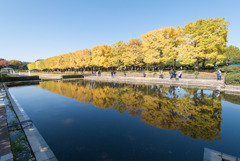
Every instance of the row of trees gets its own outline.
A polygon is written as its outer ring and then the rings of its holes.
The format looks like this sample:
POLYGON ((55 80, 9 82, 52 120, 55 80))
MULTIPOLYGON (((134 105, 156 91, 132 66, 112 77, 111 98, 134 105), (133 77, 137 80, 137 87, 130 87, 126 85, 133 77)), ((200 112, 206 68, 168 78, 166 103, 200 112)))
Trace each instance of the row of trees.
POLYGON ((226 48, 229 22, 226 22, 224 18, 213 18, 206 20, 202 19, 186 24, 183 28, 179 27, 167 27, 148 32, 142 35, 142 39, 139 38, 131 39, 127 42, 120 41, 110 46, 108 45, 103 45, 95 46, 91 49, 87 49, 79 50, 75 52, 61 55, 42 60, 29 64, 28 67, 30 70, 37 69, 41 70, 50 69, 82 68, 88 68, 97 67, 101 68, 133 66, 138 67, 146 66, 151 64, 158 65, 160 70, 165 63, 173 62, 173 66, 175 67, 178 60, 181 64, 190 65, 195 65, 195 70, 199 70, 199 63, 202 63, 203 68, 208 65, 214 66, 213 65, 223 62, 226 58, 224 55, 226 48))
POLYGON ((139 117, 147 124, 163 129, 172 129, 181 131, 184 135, 188 135, 194 138, 201 138, 205 140, 211 140, 220 139, 221 127, 221 112, 222 110, 221 99, 216 92, 206 94, 203 90, 192 88, 181 89, 181 93, 184 93, 184 96, 179 96, 178 94, 177 88, 172 86, 158 86, 134 84, 127 85, 125 84, 116 84, 104 82, 86 81, 79 82, 41 82, 38 87, 45 89, 58 94, 76 99, 81 102, 93 104, 95 107, 107 109, 110 108, 120 113, 126 112, 131 116, 135 116, 139 117))
POLYGON ((27 64, 30 64, 27 62, 22 62, 18 60, 8 60, 10 61, 0 58, 0 69, 6 67, 10 67, 14 69, 25 70, 27 70, 28 69, 27 64))

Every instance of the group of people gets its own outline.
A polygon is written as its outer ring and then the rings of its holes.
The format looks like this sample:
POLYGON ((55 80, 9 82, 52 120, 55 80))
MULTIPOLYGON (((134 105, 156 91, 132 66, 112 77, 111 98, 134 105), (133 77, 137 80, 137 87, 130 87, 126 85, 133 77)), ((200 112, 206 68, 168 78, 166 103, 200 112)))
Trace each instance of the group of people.
MULTIPOLYGON (((181 77, 182 79, 182 71, 180 70, 177 72, 176 70, 172 69, 169 71, 170 77, 170 79, 176 78, 174 79, 179 80, 181 77)), ((217 80, 221 80, 221 72, 219 68, 217 71, 217 80)), ((159 73, 159 78, 163 78, 162 79, 164 78, 163 74, 163 70, 161 70, 159 71, 160 75, 159 73)), ((114 77, 116 77, 116 71, 112 70, 111 72, 111 76, 114 77)), ((96 71, 92 71, 92 76, 96 76, 96 71)), ((101 77, 101 71, 99 70, 97 72, 99 77, 100 75, 101 77)), ((146 77, 146 74, 144 70, 143 73, 143 77, 146 77)), ((126 77, 126 70, 124 70, 124 77, 126 77)))
MULTIPOLYGON (((169 72, 170 76, 170 79, 175 78, 177 80, 179 80, 182 76, 182 72, 180 69, 178 72, 173 69, 172 68, 169 72)), ((162 78, 163 80, 163 70, 160 70, 159 73, 160 73, 159 78, 162 78)))
POLYGON ((171 69, 169 72, 170 76, 170 79, 175 78, 177 80, 179 80, 182 76, 182 72, 180 69, 178 72, 174 70, 176 69, 171 69))
POLYGON ((116 77, 116 71, 113 71, 112 69, 111 74, 112 77, 116 77))
MULTIPOLYGON (((92 71, 92 76, 96 76, 96 71, 92 71)), ((99 77, 100 75, 101 77, 101 71, 99 70, 97 72, 99 77)))

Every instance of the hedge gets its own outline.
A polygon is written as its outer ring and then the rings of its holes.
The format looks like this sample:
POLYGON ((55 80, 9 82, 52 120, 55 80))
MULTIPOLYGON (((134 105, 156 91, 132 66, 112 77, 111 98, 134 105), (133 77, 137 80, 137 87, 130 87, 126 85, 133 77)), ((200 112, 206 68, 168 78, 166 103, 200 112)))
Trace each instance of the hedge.
POLYGON ((20 81, 24 81, 35 80, 39 80, 39 76, 16 76, 9 75, 2 77, 2 79, 3 82, 20 81))
POLYGON ((82 75, 75 74, 73 75, 62 75, 62 77, 63 79, 68 78, 84 78, 84 76, 82 75))
POLYGON ((6 77, 8 75, 5 73, 0 73, 0 77, 3 78, 1 77, 6 77))

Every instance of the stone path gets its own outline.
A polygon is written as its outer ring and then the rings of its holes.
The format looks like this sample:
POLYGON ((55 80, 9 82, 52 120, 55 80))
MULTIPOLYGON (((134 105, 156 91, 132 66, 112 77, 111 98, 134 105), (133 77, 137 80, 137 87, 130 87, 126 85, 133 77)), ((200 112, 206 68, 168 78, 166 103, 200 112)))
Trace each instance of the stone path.
MULTIPOLYGON (((11 150, 9 134, 8 130, 7 121, 6 111, 3 99, 4 99, 4 97, 0 90, 0 161, 11 161, 13 160, 13 156, 11 150)), ((1 86, 0 88, 1 90, 1 86)))

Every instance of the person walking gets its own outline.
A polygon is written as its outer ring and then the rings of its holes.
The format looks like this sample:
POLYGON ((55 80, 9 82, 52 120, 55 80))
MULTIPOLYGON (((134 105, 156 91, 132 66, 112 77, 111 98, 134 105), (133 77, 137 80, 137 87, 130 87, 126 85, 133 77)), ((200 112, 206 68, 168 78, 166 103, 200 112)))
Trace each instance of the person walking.
POLYGON ((124 77, 126 77, 126 70, 124 70, 124 77))
POLYGON ((219 68, 217 71, 217 80, 221 80, 221 72, 219 68))
POLYGON ((182 75, 182 71, 180 69, 178 72, 178 78, 180 79, 182 75))
POLYGON ((176 78, 176 72, 173 68, 172 77, 173 78, 177 79, 176 78))
POLYGON ((143 71, 143 77, 146 77, 145 71, 143 71))
POLYGON ((98 72, 98 76, 101 76, 101 71, 99 70, 98 72))
POLYGON ((159 78, 162 78, 163 80, 163 70, 160 70, 160 73, 159 78))
POLYGON ((113 77, 113 69, 111 72, 111 76, 113 77))

